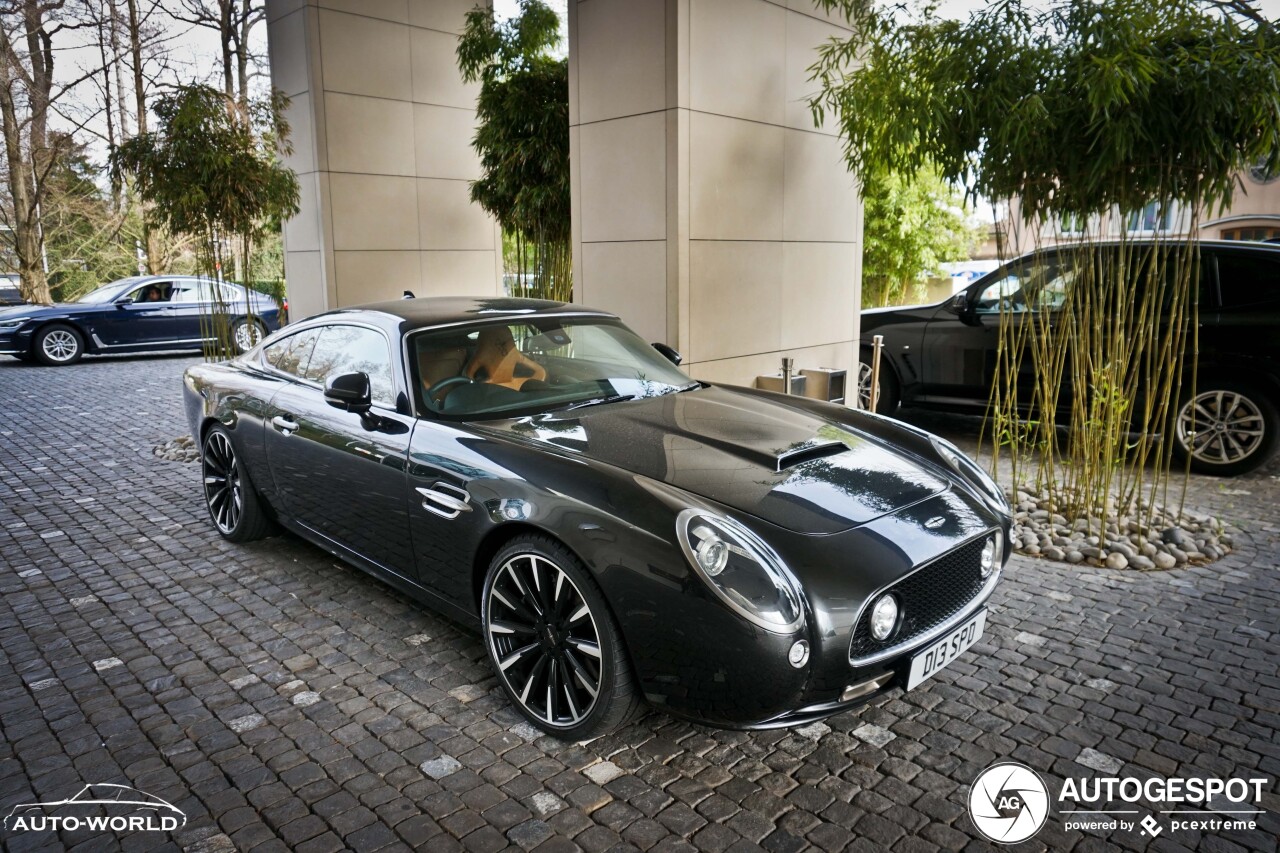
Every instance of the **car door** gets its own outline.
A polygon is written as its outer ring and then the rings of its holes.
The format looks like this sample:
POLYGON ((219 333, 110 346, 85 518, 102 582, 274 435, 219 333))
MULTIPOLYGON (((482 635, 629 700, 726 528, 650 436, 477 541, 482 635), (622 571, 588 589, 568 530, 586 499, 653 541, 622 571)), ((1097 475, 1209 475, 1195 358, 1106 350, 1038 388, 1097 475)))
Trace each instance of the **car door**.
POLYGON ((276 393, 269 407, 265 445, 275 490, 287 515, 314 533, 389 572, 414 581, 416 575, 409 533, 405 463, 414 419, 397 404, 402 394, 396 383, 391 344, 384 332, 371 326, 338 323, 321 326, 305 367, 300 367, 300 376, 276 393), (364 416, 328 405, 323 396, 324 386, 334 376, 361 371, 370 377, 374 407, 364 416))
POLYGON ((130 347, 143 348, 147 345, 166 345, 173 341, 175 336, 165 282, 150 281, 128 291, 111 303, 104 305, 92 324, 93 332, 101 343, 111 347, 130 347), (157 298, 151 298, 153 293, 157 298))
MULTIPOLYGON (((967 306, 958 314, 941 307, 927 327, 924 340, 924 397, 934 404, 986 407, 1000 363, 999 350, 1003 324, 1008 340, 1023 343, 1018 363, 1018 401, 1022 408, 1032 404, 1035 380, 1035 365, 1027 346, 1033 335, 1053 326, 1075 271, 1061 268, 1056 254, 1048 253, 1011 264, 981 279, 968 290, 967 306)), ((1067 404, 1069 398, 1060 395, 1059 406, 1067 404)), ((1070 393, 1066 382, 1059 395, 1070 393)))
POLYGON ((209 283, 194 279, 179 279, 174 282, 170 302, 177 339, 187 341, 202 341, 207 335, 202 323, 202 317, 207 318, 211 316, 211 295, 209 283))

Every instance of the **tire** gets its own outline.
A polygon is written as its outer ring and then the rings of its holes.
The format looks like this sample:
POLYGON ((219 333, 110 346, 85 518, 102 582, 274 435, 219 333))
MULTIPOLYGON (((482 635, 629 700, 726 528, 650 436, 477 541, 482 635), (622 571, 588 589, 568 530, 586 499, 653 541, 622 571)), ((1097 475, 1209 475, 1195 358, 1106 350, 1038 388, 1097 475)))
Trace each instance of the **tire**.
POLYGON ((641 703, 620 631, 598 586, 579 560, 561 544, 545 536, 525 535, 515 538, 496 554, 487 570, 481 597, 482 625, 486 646, 497 677, 511 701, 532 725, 565 740, 580 740, 613 731, 633 717, 641 703))
POLYGON ((265 337, 269 333, 259 321, 243 317, 232 325, 231 333, 232 341, 238 354, 243 354, 248 351, 265 337))
POLYGON ((1233 476, 1254 470, 1266 462, 1275 451, 1280 430, 1280 417, 1273 402, 1255 386, 1229 379, 1211 378, 1202 382, 1195 394, 1185 393, 1174 415, 1172 427, 1174 457, 1184 463, 1190 455, 1191 470, 1198 473, 1220 476, 1233 476))
POLYGON ((240 543, 261 539, 275 531, 275 525, 267 514, 247 471, 238 457, 229 431, 217 424, 208 431, 202 443, 201 471, 206 505, 217 530, 227 540, 240 543))
MULTIPOLYGON (((893 370, 882 357, 880 375, 880 394, 876 414, 892 416, 900 405, 900 393, 898 383, 893 370)), ((869 362, 859 361, 856 391, 857 389, 859 409, 869 410, 871 366, 869 362)))
POLYGON ((64 366, 73 364, 80 360, 84 352, 84 339, 80 332, 74 327, 64 324, 51 324, 40 329, 33 338, 32 351, 35 357, 40 363, 51 366, 64 366))

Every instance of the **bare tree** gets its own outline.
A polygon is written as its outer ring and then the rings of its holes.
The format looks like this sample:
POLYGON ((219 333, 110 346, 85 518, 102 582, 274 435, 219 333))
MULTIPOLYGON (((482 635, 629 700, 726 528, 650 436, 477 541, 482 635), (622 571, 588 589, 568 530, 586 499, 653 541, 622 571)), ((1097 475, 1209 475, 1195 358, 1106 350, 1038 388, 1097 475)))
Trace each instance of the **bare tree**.
POLYGON ((180 8, 171 12, 174 18, 184 22, 216 31, 219 36, 221 52, 222 88, 227 100, 229 109, 237 110, 242 121, 248 121, 251 79, 255 74, 254 68, 261 64, 261 58, 254 55, 252 45, 254 29, 265 20, 265 0, 181 0, 180 8))
POLYGON ((58 154, 49 137, 50 108, 57 98, 82 81, 83 77, 55 90, 53 37, 62 30, 80 26, 63 17, 67 0, 8 0, 0 5, 0 112, 12 208, 10 223, 23 296, 30 302, 49 303, 51 298, 43 262, 43 236, 40 225, 40 210, 46 182, 58 154))

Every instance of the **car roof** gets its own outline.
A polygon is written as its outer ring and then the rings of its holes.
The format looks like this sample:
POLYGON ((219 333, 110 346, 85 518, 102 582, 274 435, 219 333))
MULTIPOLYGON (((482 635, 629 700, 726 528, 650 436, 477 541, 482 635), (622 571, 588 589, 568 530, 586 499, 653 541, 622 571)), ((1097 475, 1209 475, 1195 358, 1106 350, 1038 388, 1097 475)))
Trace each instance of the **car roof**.
POLYGON ((480 324, 502 320, 512 321, 534 317, 594 317, 612 320, 618 319, 614 314, 573 304, 547 300, 494 297, 443 296, 409 298, 361 305, 338 309, 311 317, 308 322, 372 313, 388 316, 397 319, 402 330, 473 323, 480 324))
MULTIPOLYGON (((1125 240, 1115 239, 1100 240, 1087 243, 1066 241, 1052 245, 1044 246, 1040 251, 1044 253, 1084 248, 1111 248, 1123 245, 1147 247, 1155 244, 1168 249, 1177 249, 1191 244, 1203 249, 1221 249, 1269 254, 1280 254, 1280 245, 1259 241, 1233 240, 1196 240, 1188 241, 1182 238, 1170 238, 1159 240, 1144 237, 1125 240)), ((1018 260, 1028 258, 1036 254, 1034 250, 1009 260, 1018 260)))

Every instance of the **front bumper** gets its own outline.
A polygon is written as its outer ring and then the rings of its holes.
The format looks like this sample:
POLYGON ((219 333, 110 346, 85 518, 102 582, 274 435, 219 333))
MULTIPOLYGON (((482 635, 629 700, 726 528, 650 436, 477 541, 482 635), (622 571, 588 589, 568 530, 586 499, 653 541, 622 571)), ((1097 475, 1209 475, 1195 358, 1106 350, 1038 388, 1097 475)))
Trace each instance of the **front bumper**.
POLYGON ((0 331, 0 354, 12 355, 25 354, 30 351, 30 333, 20 329, 15 331, 11 330, 0 331))

